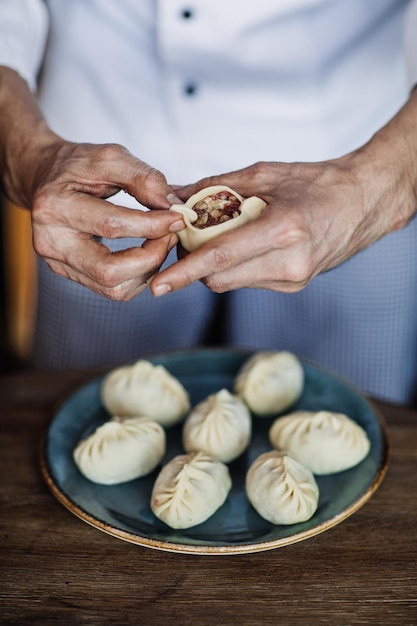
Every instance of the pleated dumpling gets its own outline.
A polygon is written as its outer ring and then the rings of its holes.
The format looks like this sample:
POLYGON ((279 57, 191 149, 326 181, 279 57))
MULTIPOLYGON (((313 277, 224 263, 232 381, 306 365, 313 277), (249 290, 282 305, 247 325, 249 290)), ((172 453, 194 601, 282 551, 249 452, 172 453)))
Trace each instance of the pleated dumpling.
POLYGON ((169 209, 182 214, 186 227, 177 234, 184 249, 190 252, 198 248, 205 242, 227 231, 235 228, 258 217, 266 207, 266 202, 256 196, 245 198, 227 186, 219 185, 205 188, 190 197, 185 204, 174 204, 169 209))
POLYGON ((327 411, 297 411, 291 414, 278 418, 272 425, 269 433, 270 441, 275 448, 288 451, 292 456, 318 475, 336 473, 350 468, 358 464, 368 455, 370 448, 370 441, 364 429, 345 414, 327 411))
POLYGON ((184 423, 183 432, 183 445, 186 452, 199 451, 205 451, 217 457, 222 461, 227 463, 238 457, 247 447, 250 441, 252 428, 250 412, 246 405, 236 396, 225 389, 211 395, 194 407, 184 423))
POLYGON ((224 503, 232 485, 228 467, 216 458, 204 452, 198 452, 176 456, 166 465, 162 469, 154 485, 151 498, 151 508, 154 514, 171 528, 178 529, 185 529, 204 522, 216 512, 224 503))
POLYGON ((180 382, 162 365, 155 365, 145 360, 139 360, 132 365, 123 366, 110 371, 104 379, 101 388, 101 397, 104 405, 111 415, 133 416, 145 415, 154 419, 164 426, 169 426, 181 420, 189 410, 190 404, 188 393, 180 382))
POLYGON ((85 477, 96 483, 110 485, 126 482, 147 475, 156 468, 165 454, 166 446, 166 437, 164 429, 157 422, 146 417, 134 417, 123 419, 115 417, 99 427, 90 435, 79 443, 74 450, 73 457, 78 468, 85 477))
POLYGON ((311 471, 285 453, 274 450, 262 454, 254 461, 247 472, 246 481, 246 490, 249 501, 261 517, 274 524, 289 525, 306 521, 311 518, 317 509, 319 498, 319 488, 311 471))
POLYGON ((235 391, 244 401, 254 413, 260 416, 282 412, 297 401, 302 393, 304 385, 304 371, 302 365, 297 357, 291 353, 286 351, 277 352, 259 352, 255 354, 246 361, 238 373, 235 380, 235 391))

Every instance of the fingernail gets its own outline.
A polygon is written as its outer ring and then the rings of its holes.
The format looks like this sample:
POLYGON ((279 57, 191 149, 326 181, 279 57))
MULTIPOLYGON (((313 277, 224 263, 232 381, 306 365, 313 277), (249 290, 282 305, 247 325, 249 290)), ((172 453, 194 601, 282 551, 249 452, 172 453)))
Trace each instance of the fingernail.
POLYGON ((157 297, 164 295, 172 291, 172 286, 168 284, 162 283, 162 284, 155 286, 153 290, 154 295, 157 297))
POLYGON ((183 204, 182 200, 174 193, 171 193, 167 195, 167 200, 172 204, 183 204))
POLYGON ((184 219, 179 219, 170 224, 169 231, 172 232, 177 232, 182 230, 185 228, 185 224, 183 220, 184 219))

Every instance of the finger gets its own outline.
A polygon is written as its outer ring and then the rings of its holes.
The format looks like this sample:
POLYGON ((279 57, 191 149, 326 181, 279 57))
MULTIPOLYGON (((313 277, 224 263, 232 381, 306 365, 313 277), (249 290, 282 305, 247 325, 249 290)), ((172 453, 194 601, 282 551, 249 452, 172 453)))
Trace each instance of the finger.
POLYGON ((202 281, 212 292, 221 293, 242 288, 250 288, 265 289, 290 293, 298 292, 308 285, 313 276, 309 274, 305 274, 298 271, 294 271, 291 256, 284 252, 280 255, 275 251, 250 260, 221 272, 205 277, 202 281))
POLYGON ((255 164, 242 169, 219 175, 207 177, 193 184, 186 185, 176 189, 176 194, 185 202, 190 196, 207 187, 219 185, 223 185, 228 186, 245 197, 257 195, 266 200, 267 188, 263 189, 266 181, 265 171, 266 165, 262 170, 262 164, 255 164))
POLYGON ((127 295, 136 291, 153 275, 157 272, 166 258, 169 251, 175 244, 176 237, 172 235, 155 240, 147 240, 142 247, 113 252, 102 244, 91 239, 71 246, 70 254, 63 252, 59 258, 45 259, 50 267, 54 271, 83 285, 102 295, 116 299, 125 299, 127 295))
POLYGON ((60 199, 57 206, 52 198, 33 208, 32 214, 35 227, 49 226, 54 221, 76 231, 111 239, 127 237, 149 238, 154 239, 165 235, 170 232, 177 232, 185 227, 182 217, 177 213, 163 210, 145 211, 126 208, 87 194, 76 193, 65 199, 60 199))
POLYGON ((148 285, 147 281, 151 278, 153 274, 144 277, 132 279, 114 287, 106 287, 99 284, 85 275, 81 274, 72 268, 59 261, 53 260, 47 260, 48 265, 52 271, 58 275, 77 283, 102 296, 115 301, 128 301, 146 289, 148 285))
POLYGON ((175 201, 176 195, 173 190, 168 184, 165 177, 161 172, 135 157, 127 150, 121 146, 109 144, 100 147, 96 157, 99 163, 101 174, 109 184, 115 184, 133 196, 142 204, 150 208, 168 209, 175 201))
POLYGON ((207 242, 198 249, 162 271, 151 283, 151 291, 156 296, 183 288, 196 281, 209 276, 216 275, 255 257, 261 256, 273 248, 273 244, 264 233, 262 229, 252 223, 242 226, 238 229, 229 232, 207 242))
MULTIPOLYGON (((252 258, 239 264, 200 278, 203 283, 212 291, 216 293, 222 293, 242 288, 252 288, 265 289, 290 293, 296 293, 305 287, 319 271, 313 272, 305 271, 302 263, 292 260, 292 255, 284 250, 280 252, 276 250, 269 253, 252 258)), ((185 268, 183 276, 171 278, 172 271, 178 269, 181 261, 160 273, 151 283, 151 291, 156 296, 176 290, 188 285, 192 278, 185 268)))

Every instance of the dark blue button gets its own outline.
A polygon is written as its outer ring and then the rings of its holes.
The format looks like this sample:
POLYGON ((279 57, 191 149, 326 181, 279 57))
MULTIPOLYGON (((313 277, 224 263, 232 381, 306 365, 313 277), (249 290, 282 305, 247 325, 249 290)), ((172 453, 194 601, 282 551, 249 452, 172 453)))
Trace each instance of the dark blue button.
POLYGON ((193 12, 192 10, 188 8, 189 9, 184 9, 181 13, 182 18, 187 19, 189 19, 193 17, 193 12))
POLYGON ((193 83, 189 83, 185 85, 184 89, 184 93, 188 96, 192 96, 196 94, 197 90, 197 85, 193 83))

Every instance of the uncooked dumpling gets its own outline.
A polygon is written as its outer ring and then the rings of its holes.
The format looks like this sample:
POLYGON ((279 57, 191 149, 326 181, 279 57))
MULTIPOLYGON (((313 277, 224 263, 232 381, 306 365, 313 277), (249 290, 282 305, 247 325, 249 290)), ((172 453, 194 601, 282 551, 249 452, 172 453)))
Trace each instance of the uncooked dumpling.
POLYGON ((297 411, 291 414, 279 418, 273 423, 269 434, 271 443, 275 448, 286 451, 316 474, 329 474, 339 472, 350 468, 361 462, 367 455, 370 449, 370 441, 365 431, 361 426, 344 414, 326 411, 313 412, 307 411, 297 411))
POLYGON ((151 509, 156 516, 172 528, 183 529, 191 527, 203 522, 213 515, 224 503, 232 485, 228 467, 216 458, 204 452, 198 452, 177 456, 164 466, 155 482, 151 498, 151 509))
POLYGON ((81 473, 90 480, 96 483, 110 485, 126 482, 148 474, 159 464, 165 453, 166 445, 165 431, 160 424, 146 417, 134 417, 123 419, 115 417, 99 427, 90 435, 77 445, 73 453, 74 460, 81 473))
POLYGON ((187 228, 177 233, 183 247, 190 252, 198 248, 206 241, 227 231, 238 227, 249 221, 256 219, 266 207, 266 203, 261 199, 255 196, 245 198, 227 186, 220 185, 205 188, 193 195, 183 204, 174 204, 169 209, 181 213, 187 228))
POLYGON ((145 360, 140 360, 133 364, 114 369, 104 378, 101 389, 101 396, 103 404, 111 415, 127 416, 132 415, 145 415, 154 419, 164 426, 169 426, 181 420, 189 410, 190 406, 189 396, 182 384, 161 365, 155 365, 145 360))
POLYGON ((187 452, 203 450, 217 457, 223 462, 228 463, 240 455, 245 450, 249 443, 251 435, 251 415, 246 405, 241 400, 226 389, 211 395, 194 407, 184 423, 183 432, 183 445, 187 452))
POLYGON ((246 483, 246 490, 249 501, 261 517, 274 524, 288 525, 303 522, 311 518, 317 509, 319 497, 319 489, 312 472, 286 453, 273 450, 260 455, 252 464, 247 472, 246 483))
POLYGON ((235 391, 244 401, 254 413, 261 416, 282 412, 297 401, 301 395, 304 385, 304 370, 298 358, 290 352, 281 351, 279 352, 260 352, 255 354, 246 361, 238 373, 235 382, 235 391))

